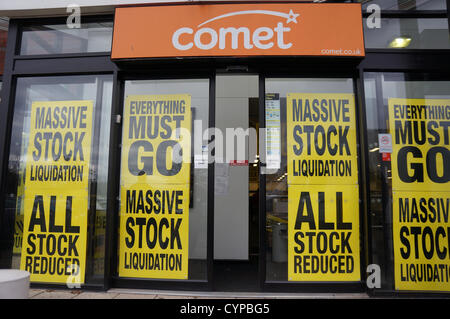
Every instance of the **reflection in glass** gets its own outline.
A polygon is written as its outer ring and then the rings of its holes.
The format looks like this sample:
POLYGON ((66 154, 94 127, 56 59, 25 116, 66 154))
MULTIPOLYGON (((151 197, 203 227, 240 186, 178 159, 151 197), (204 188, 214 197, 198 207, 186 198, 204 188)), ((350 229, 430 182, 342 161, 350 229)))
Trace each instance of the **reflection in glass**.
POLYGON ((25 55, 53 54, 76 53, 99 52, 108 52, 111 50, 112 36, 112 22, 101 22, 97 23, 86 23, 81 25, 81 28, 68 28, 66 24, 52 25, 43 25, 25 26, 22 30, 22 34, 20 54, 25 55))
POLYGON ((377 5, 383 10, 446 10, 446 0, 357 0, 362 3, 363 11, 366 11, 367 7, 373 4, 377 5))
POLYGON ((407 18, 381 18, 381 28, 369 28, 365 20, 363 24, 364 28, 365 44, 366 48, 395 48, 399 49, 403 48, 410 49, 450 49, 449 27, 447 19, 429 19, 421 18, 417 19, 407 18))

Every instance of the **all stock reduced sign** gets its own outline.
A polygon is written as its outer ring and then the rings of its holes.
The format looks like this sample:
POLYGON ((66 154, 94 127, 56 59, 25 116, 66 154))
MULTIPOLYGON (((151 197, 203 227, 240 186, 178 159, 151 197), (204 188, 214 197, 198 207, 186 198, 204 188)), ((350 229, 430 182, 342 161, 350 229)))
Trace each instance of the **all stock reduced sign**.
POLYGON ((124 118, 122 148, 120 225, 119 276, 128 277, 175 279, 187 279, 188 273, 190 161, 191 141, 191 96, 187 94, 177 95, 131 95, 126 98, 124 109, 124 118))
POLYGON ((419 290, 450 291, 450 226, 449 217, 450 195, 450 161, 449 138, 450 114, 450 100, 438 99, 411 99, 389 98, 389 126, 393 141, 392 166, 393 230, 395 276, 395 287, 399 290, 419 290))
POLYGON ((287 97, 288 215, 288 280, 293 281, 360 281, 359 199, 357 151, 356 140, 355 105, 353 94, 317 94, 289 93, 287 97))
POLYGON ((82 101, 57 101, 33 102, 31 108, 30 131, 27 154, 26 173, 24 188, 24 217, 23 240, 21 258, 21 269, 31 272, 30 280, 34 282, 67 283, 84 283, 86 255, 89 172, 91 150, 93 101, 80 100, 82 101))

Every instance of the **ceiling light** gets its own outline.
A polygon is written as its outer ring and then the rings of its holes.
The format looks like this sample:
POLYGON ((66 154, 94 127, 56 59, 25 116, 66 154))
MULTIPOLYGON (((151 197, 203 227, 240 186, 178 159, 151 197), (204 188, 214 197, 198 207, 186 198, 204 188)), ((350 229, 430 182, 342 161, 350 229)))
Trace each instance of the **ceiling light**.
POLYGON ((404 36, 400 36, 402 37, 398 37, 392 40, 389 45, 390 48, 405 48, 409 46, 412 39, 410 37, 404 36))

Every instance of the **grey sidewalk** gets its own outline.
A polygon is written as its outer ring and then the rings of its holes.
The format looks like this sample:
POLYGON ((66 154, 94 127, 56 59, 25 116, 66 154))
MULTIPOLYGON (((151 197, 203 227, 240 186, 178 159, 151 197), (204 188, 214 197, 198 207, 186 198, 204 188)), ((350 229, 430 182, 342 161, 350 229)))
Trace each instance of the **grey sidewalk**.
POLYGON ((310 299, 364 299, 369 298, 367 294, 362 293, 342 294, 310 294, 302 293, 298 294, 258 293, 219 292, 196 292, 164 291, 124 289, 112 289, 105 292, 97 292, 73 290, 30 289, 29 296, 30 299, 281 299, 279 298, 310 299))

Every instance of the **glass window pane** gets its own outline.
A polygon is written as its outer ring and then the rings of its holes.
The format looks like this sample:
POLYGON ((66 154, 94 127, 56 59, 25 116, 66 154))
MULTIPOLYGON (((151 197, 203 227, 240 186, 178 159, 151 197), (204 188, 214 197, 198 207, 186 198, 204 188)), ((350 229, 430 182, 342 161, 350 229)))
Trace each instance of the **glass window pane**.
MULTIPOLYGON (((205 130, 208 126, 209 112, 209 79, 181 79, 179 80, 131 80, 125 82, 125 98, 123 120, 121 186, 121 204, 125 205, 124 198, 130 199, 135 188, 138 195, 143 189, 148 196, 146 200, 147 209, 158 201, 159 192, 170 195, 175 188, 180 205, 189 202, 189 207, 180 206, 179 214, 174 216, 173 220, 180 223, 177 234, 181 235, 178 243, 172 235, 170 247, 163 249, 164 244, 160 241, 152 245, 153 226, 144 227, 142 246, 135 242, 130 244, 131 232, 138 229, 131 226, 133 222, 130 218, 145 218, 145 225, 163 225, 163 215, 144 213, 129 214, 131 206, 121 206, 119 237, 119 276, 129 277, 173 279, 206 280, 207 236, 207 212, 208 172, 207 167, 194 167, 194 155, 193 142, 194 125, 201 125, 205 130), (175 136, 166 132, 174 130, 175 121, 179 121, 179 127, 184 128, 189 127, 190 141, 186 140, 191 149, 190 164, 183 157, 181 165, 175 168, 173 156, 171 164, 169 159, 172 155, 167 151, 158 153, 162 146, 174 139, 181 143, 175 136), (187 266, 187 277, 179 275, 184 271, 184 259, 180 266, 165 268, 162 264, 156 265, 157 258, 168 258, 170 264, 171 256, 183 258, 188 257, 187 266), (146 259, 146 265, 140 267, 136 261, 146 259), (134 153, 133 149, 137 142, 141 147, 134 153), (129 222, 126 232, 123 222, 129 222), (163 173, 165 168, 173 173, 163 173), (187 209, 188 219, 183 218, 187 209), (187 230, 189 238, 183 237, 187 230), (131 171, 135 169, 139 170, 136 174, 131 171), (187 123, 190 113, 191 123, 187 123), (138 158, 138 166, 133 165, 138 158), (183 228, 188 221, 188 228, 183 228), (190 102, 190 110, 186 107, 190 102), (162 108, 163 104, 168 109, 162 108), (131 262, 128 256, 132 256, 131 262)), ((160 209, 169 216, 171 208, 167 205, 160 209)), ((186 135, 181 135, 184 140, 186 135)))
MULTIPOLYGON (((280 169, 269 171, 272 173, 266 175, 266 237, 268 250, 266 256, 266 281, 288 281, 288 266, 287 262, 288 254, 288 242, 287 234, 288 212, 287 155, 287 128, 286 99, 288 93, 353 93, 353 83, 352 79, 332 79, 310 78, 299 79, 297 78, 272 78, 266 80, 265 84, 266 100, 266 115, 268 105, 273 105, 272 101, 268 104, 268 96, 274 96, 279 97, 280 113, 279 115, 281 128, 281 162, 280 169)), ((266 128, 268 123, 266 117, 266 128)))
MULTIPOLYGON (((90 133, 77 140, 81 143, 86 140, 90 148, 88 180, 88 188, 80 191, 76 185, 60 174, 36 177, 34 180, 42 179, 41 184, 44 198, 54 196, 45 194, 53 192, 60 194, 55 196, 55 219, 59 223, 65 218, 61 216, 68 213, 62 210, 59 202, 65 192, 85 192, 82 205, 88 209, 85 213, 74 208, 73 218, 85 218, 88 226, 80 233, 87 233, 86 264, 80 265, 85 268, 85 283, 103 283, 104 245, 104 235, 105 225, 104 220, 106 196, 107 174, 106 175, 109 149, 109 126, 111 114, 112 75, 88 76, 65 76, 18 78, 17 83, 7 179, 7 189, 6 214, 15 217, 15 225, 12 268, 20 268, 22 253, 22 245, 26 240, 24 236, 24 215, 30 216, 33 212, 25 211, 25 201, 33 199, 27 195, 27 182, 33 180, 31 171, 26 175, 27 164, 33 163, 27 156, 30 147, 40 148, 42 156, 47 148, 48 163, 52 167, 59 165, 64 169, 70 166, 68 160, 76 150, 68 151, 70 142, 76 134, 66 134, 63 129, 48 129, 44 135, 45 139, 39 139, 35 128, 33 142, 29 144, 31 121, 32 107, 36 109, 38 103, 43 110, 53 103, 61 110, 67 104, 81 105, 92 102, 93 110, 85 113, 92 117, 90 133), (56 134, 67 136, 66 143, 60 145, 56 134), (58 157, 59 149, 67 155, 58 157), (55 133, 55 142, 48 135, 55 133)), ((52 282, 51 265, 49 257, 46 271, 48 282, 52 282)), ((84 161, 85 150, 80 150, 80 155, 74 162, 84 161)), ((78 256, 84 254, 84 248, 76 246, 78 256)), ((44 244, 43 249, 52 249, 52 243, 44 244)), ((41 262, 41 266, 36 266, 44 272, 45 262, 41 262)), ((49 214, 45 210, 48 204, 44 200, 44 213, 49 214)), ((61 238, 61 244, 69 237, 61 238)), ((50 117, 46 117, 47 123, 50 123, 50 117)), ((79 207, 79 201, 72 206, 79 207)), ((79 225, 80 219, 72 225, 79 225)), ((63 244, 60 251, 64 255, 63 244)), ((45 254, 33 256, 41 258, 45 254)), ((62 114, 58 119, 63 120, 62 114)))
MULTIPOLYGON (((5 57, 6 53, 7 37, 8 32, 5 30, 0 29, 0 75, 3 74, 4 70, 5 57)), ((1 24, 0 27, 1 29, 1 24)))
POLYGON ((364 20, 364 28, 365 44, 366 48, 407 49, 450 49, 449 27, 447 19, 429 19, 421 18, 417 19, 405 18, 381 18, 381 28, 368 28, 367 24, 364 20))
POLYGON ((365 11, 369 5, 374 4, 378 5, 383 10, 446 10, 446 0, 358 0, 358 2, 361 2, 363 10, 365 11))
POLYGON ((66 24, 52 25, 44 25, 26 26, 22 28, 22 34, 20 54, 25 55, 55 54, 74 53, 103 52, 108 52, 111 50, 112 36, 112 22, 97 22, 95 23, 86 23, 81 25, 81 28, 77 28, 69 29, 66 24))
MULTIPOLYGON (((417 247, 418 254, 423 257, 418 257, 414 254, 404 258, 400 257, 400 249, 404 250, 408 242, 414 250, 414 239, 404 233, 400 235, 398 224, 408 231, 412 225, 421 231, 426 227, 433 228, 442 225, 439 221, 431 222, 421 218, 421 222, 399 223, 397 204, 399 199, 408 198, 410 203, 417 200, 417 203, 427 197, 441 198, 448 203, 448 192, 430 191, 428 184, 420 182, 414 183, 415 191, 402 191, 399 185, 393 192, 393 182, 398 183, 398 173, 394 170, 404 162, 409 162, 407 174, 412 174, 414 168, 422 162, 419 157, 408 156, 403 162, 398 160, 399 149, 394 148, 392 153, 386 158, 380 153, 379 134, 391 134, 394 147, 405 148, 416 148, 425 153, 426 149, 436 145, 442 149, 446 148, 448 154, 448 143, 444 138, 449 135, 440 125, 448 125, 450 93, 450 81, 438 78, 430 74, 384 73, 367 72, 364 76, 365 97, 368 145, 369 149, 370 209, 373 262, 381 266, 381 288, 388 290, 396 289, 395 278, 406 277, 406 265, 429 265, 440 264, 438 257, 435 253, 425 259, 422 254, 422 247, 417 247), (398 142, 390 124, 390 114, 393 115, 394 110, 392 106, 393 99, 400 99, 402 106, 410 106, 419 107, 423 110, 427 105, 436 104, 446 105, 447 111, 442 113, 430 113, 427 117, 428 122, 427 137, 434 136, 427 143, 420 145, 415 142, 398 142), (404 272, 398 272, 401 264, 404 272), (441 119, 434 122, 436 115, 441 119), (440 137, 438 143, 435 137, 440 137)), ((437 160, 438 175, 442 175, 445 170, 443 163, 437 160)), ((409 116, 413 123, 412 127, 423 121, 416 117, 409 116)), ((428 205, 420 205, 420 214, 428 210, 428 205)), ((413 137, 418 137, 423 134, 414 129, 413 137)), ((448 190, 448 180, 446 184, 439 183, 440 187, 448 190)), ((438 290, 439 281, 435 281, 431 284, 438 290)), ((423 173, 427 172, 430 167, 425 167, 423 173)), ((425 282, 415 281, 421 285, 425 282)), ((414 208, 409 211, 413 214, 414 208)), ((404 282, 411 281, 405 278, 404 282)), ((414 290, 412 285, 409 290, 414 290)), ((448 227, 448 221, 444 227, 448 227)), ((422 242, 421 237, 417 239, 422 242)))
POLYGON ((97 123, 101 123, 98 131, 99 137, 98 157, 97 174, 95 214, 94 239, 91 244, 93 255, 91 258, 92 262, 92 273, 97 278, 103 278, 105 259, 105 242, 106 226, 107 204, 107 189, 108 183, 110 127, 111 117, 110 109, 112 102, 113 82, 109 79, 103 82, 102 95, 102 112, 96 112, 97 116, 100 113, 97 123))

